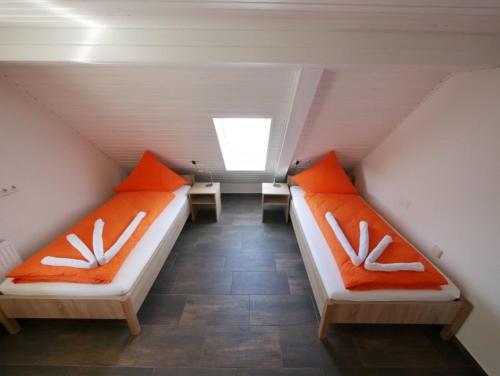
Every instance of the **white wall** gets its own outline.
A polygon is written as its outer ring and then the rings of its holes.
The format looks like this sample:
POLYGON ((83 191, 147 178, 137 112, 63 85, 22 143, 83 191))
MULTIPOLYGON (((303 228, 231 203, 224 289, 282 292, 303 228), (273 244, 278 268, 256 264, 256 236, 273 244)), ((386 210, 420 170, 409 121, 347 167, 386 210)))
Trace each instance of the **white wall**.
POLYGON ((421 105, 385 140, 358 165, 356 172, 358 186, 365 197, 404 234, 427 254, 435 244, 444 250, 444 256, 436 263, 461 287, 463 294, 474 304, 474 310, 458 334, 458 338, 489 374, 500 374, 500 358, 498 354, 500 331, 500 220, 500 69, 464 73, 454 76, 436 91, 421 105))
POLYGON ((29 256, 56 236, 68 228, 111 195, 113 186, 119 182, 122 175, 120 167, 69 127, 60 123, 57 118, 36 104, 33 99, 0 80, 0 188, 14 184, 19 187, 19 192, 0 198, 0 238, 10 239, 24 257, 29 256))

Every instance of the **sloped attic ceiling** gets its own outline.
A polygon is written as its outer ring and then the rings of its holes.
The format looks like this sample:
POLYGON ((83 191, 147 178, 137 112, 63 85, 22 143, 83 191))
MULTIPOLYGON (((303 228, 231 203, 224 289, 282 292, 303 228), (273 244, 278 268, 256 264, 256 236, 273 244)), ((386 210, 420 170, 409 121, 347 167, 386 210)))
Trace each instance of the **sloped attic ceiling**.
POLYGON ((334 147, 345 167, 350 168, 366 155, 450 73, 500 65, 500 4, 495 0, 332 0, 313 1, 219 0, 152 0, 138 4, 133 0, 4 0, 0 6, 0 72, 6 80, 17 85, 127 169, 135 165, 143 149, 152 149, 173 167, 187 172, 192 171, 191 160, 201 160, 200 168, 214 172, 216 179, 228 184, 244 183, 258 189, 260 181, 271 181, 276 169, 282 177, 293 158, 307 163, 334 147), (226 172, 212 121, 213 116, 270 116, 273 120, 266 172, 226 172))
POLYGON ((194 172, 191 160, 198 160, 200 169, 212 171, 215 178, 226 183, 237 182, 253 183, 272 180, 276 164, 281 148, 294 87, 296 70, 289 68, 263 67, 207 67, 173 68, 146 66, 72 65, 40 66, 16 65, 0 67, 0 71, 8 80, 27 92, 127 170, 133 168, 144 150, 149 149, 158 155, 170 166, 183 172, 194 172), (272 121, 266 168, 265 172, 226 172, 221 152, 212 120, 213 117, 271 117, 272 121))
POLYGON ((299 166, 305 167, 328 151, 335 149, 344 167, 350 169, 371 151, 380 142, 437 86, 449 76, 450 72, 443 70, 437 70, 409 67, 357 66, 325 70, 320 83, 293 158, 302 162, 299 166))
MULTIPOLYGON (((264 181, 272 181, 287 130, 287 123, 293 105, 298 69, 290 67, 264 66, 177 67, 90 65, 74 65, 2 65, 0 70, 4 78, 28 93, 125 168, 130 169, 134 166, 145 148, 154 151, 170 166, 184 172, 194 172, 191 160, 202 161, 199 168, 212 171, 215 179, 225 183, 258 183, 264 181), (272 125, 267 164, 265 172, 226 172, 213 123, 212 117, 272 117, 272 125)), ((296 159, 308 161, 333 148, 337 150, 342 163, 349 168, 359 161, 393 128, 443 79, 448 75, 447 71, 426 69, 366 66, 362 67, 343 67, 325 69, 296 149, 292 156, 296 159)))

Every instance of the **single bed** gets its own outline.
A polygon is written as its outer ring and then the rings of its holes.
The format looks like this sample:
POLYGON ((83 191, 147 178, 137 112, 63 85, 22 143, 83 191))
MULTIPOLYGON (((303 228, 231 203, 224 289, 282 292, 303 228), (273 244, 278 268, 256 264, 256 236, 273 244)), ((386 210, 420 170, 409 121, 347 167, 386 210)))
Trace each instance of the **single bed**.
MULTIPOLYGON (((60 318, 83 319, 125 319, 132 334, 137 335, 140 331, 140 326, 136 315, 179 235, 189 215, 188 193, 191 186, 187 185, 181 187, 174 192, 174 197, 152 224, 130 253, 111 283, 107 284, 57 283, 52 282, 15 284, 10 277, 0 284, 0 320, 11 334, 19 332, 20 328, 15 319, 20 318, 60 318)), ((184 176, 192 183, 192 176, 184 176)))
POLYGON ((441 290, 388 290, 352 291, 345 288, 338 268, 327 242, 304 197, 305 193, 303 189, 292 184, 290 188, 292 200, 290 213, 292 222, 316 302, 321 315, 321 322, 318 334, 323 341, 326 337, 329 323, 372 323, 423 324, 444 324, 445 326, 441 334, 444 339, 448 339, 454 335, 470 312, 472 307, 465 299, 460 297, 460 291, 452 281, 445 276, 448 282, 441 290))

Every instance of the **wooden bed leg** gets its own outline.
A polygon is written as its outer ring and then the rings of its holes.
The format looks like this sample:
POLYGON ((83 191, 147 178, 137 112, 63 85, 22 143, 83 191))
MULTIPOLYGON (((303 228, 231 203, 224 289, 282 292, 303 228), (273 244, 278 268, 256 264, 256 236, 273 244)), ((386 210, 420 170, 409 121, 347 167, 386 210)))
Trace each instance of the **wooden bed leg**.
POLYGON ((462 297, 461 300, 462 304, 456 315, 453 320, 450 324, 444 326, 440 334, 442 339, 446 341, 452 338, 460 328, 472 310, 473 307, 472 304, 462 297))
POLYGON ((139 335, 141 330, 141 327, 136 314, 130 302, 131 301, 127 299, 127 300, 122 301, 122 305, 124 312, 125 317, 131 334, 135 336, 139 335))
POLYGON ((333 305, 331 304, 326 303, 323 310, 323 315, 321 316, 321 320, 319 328, 319 337, 322 342, 326 341, 328 332, 329 325, 331 321, 333 312, 333 305))
POLYGON ((9 334, 16 334, 20 332, 21 328, 18 323, 15 319, 8 318, 0 308, 0 321, 4 326, 9 334))

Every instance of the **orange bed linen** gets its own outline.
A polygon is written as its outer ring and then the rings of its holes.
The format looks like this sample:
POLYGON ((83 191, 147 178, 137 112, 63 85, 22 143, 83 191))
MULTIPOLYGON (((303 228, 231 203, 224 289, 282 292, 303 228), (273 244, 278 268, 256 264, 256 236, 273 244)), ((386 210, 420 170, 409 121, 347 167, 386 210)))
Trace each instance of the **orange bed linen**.
POLYGON ((400 289, 429 289, 440 290, 442 285, 446 285, 447 281, 419 252, 403 239, 368 206, 360 196, 347 194, 315 193, 317 194, 308 193, 305 197, 308 204, 327 241, 338 266, 346 289, 353 290, 400 289), (359 240, 359 222, 363 220, 367 221, 369 229, 369 251, 373 249, 385 235, 390 235, 394 240, 376 262, 382 263, 407 262, 421 262, 425 268, 424 272, 401 271, 394 272, 372 271, 367 270, 362 266, 356 267, 351 261, 325 218, 326 212, 331 212, 334 216, 354 249, 358 250, 359 240))
POLYGON ((174 197, 172 192, 159 192, 143 191, 141 192, 127 192, 119 193, 93 212, 71 229, 35 254, 9 273, 7 276, 13 278, 14 283, 47 282, 65 282, 99 284, 110 283, 131 251, 157 217, 174 197), (103 234, 104 249, 106 250, 115 242, 139 211, 145 211, 146 215, 140 223, 133 234, 113 259, 107 264, 91 269, 82 269, 67 267, 41 265, 41 260, 46 256, 65 257, 85 260, 81 254, 67 241, 66 236, 70 233, 74 233, 92 250, 92 239, 94 222, 101 217, 105 223, 103 234))

